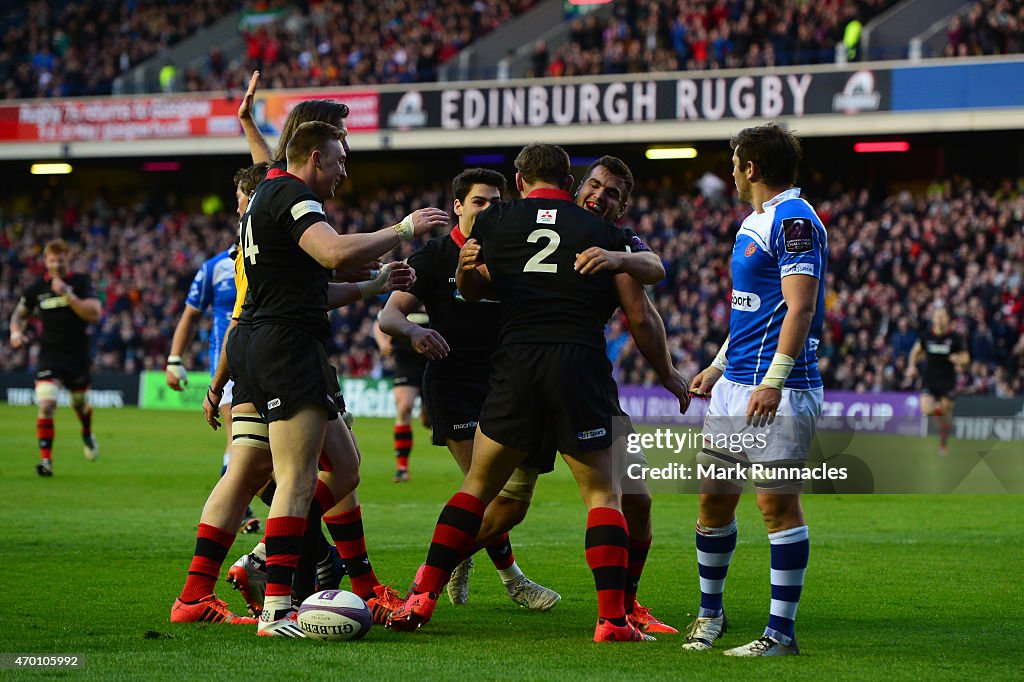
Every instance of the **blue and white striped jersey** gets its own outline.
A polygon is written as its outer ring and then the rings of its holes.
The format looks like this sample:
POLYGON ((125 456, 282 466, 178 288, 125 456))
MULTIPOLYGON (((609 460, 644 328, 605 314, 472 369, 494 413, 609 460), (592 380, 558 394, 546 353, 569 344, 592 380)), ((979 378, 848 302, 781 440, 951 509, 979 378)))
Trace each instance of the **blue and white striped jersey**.
POLYGON ((212 307, 213 323, 208 352, 210 373, 215 370, 234 306, 236 293, 233 262, 229 255, 229 250, 225 250, 205 261, 195 276, 186 299, 186 305, 203 312, 212 307))
POLYGON ((800 197, 800 188, 792 188, 763 203, 764 212, 752 214, 745 219, 737 235, 732 255, 731 266, 733 284, 730 323, 730 332, 725 378, 741 384, 756 385, 762 381, 774 357, 787 308, 782 295, 782 278, 794 274, 811 275, 819 280, 815 314, 803 350, 795 359, 795 365, 785 385, 792 389, 809 389, 821 387, 822 381, 818 370, 816 351, 822 333, 824 306, 824 278, 827 259, 827 235, 824 227, 809 203, 800 197))

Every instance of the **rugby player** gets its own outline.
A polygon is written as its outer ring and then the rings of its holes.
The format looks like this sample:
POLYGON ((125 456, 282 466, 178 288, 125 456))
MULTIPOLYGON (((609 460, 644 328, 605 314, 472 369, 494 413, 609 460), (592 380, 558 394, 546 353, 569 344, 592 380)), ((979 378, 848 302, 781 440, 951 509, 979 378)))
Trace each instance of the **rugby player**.
POLYGON ((970 362, 970 357, 959 336, 953 333, 950 327, 949 313, 941 303, 936 303, 933 307, 930 323, 922 330, 910 353, 908 365, 908 377, 918 377, 918 366, 923 356, 925 360, 925 369, 921 377, 920 411, 923 417, 936 417, 939 426, 940 446, 940 455, 945 456, 948 452, 948 439, 952 429, 953 411, 956 394, 956 366, 967 367, 970 362))
POLYGON ((70 247, 62 240, 55 240, 46 244, 43 250, 46 275, 27 288, 18 303, 10 321, 10 344, 15 350, 28 342, 26 331, 29 318, 37 308, 42 327, 35 383, 36 402, 38 407, 36 425, 40 459, 35 471, 42 477, 53 476, 52 451, 55 431, 54 418, 61 385, 70 392, 72 405, 80 422, 84 454, 87 460, 93 461, 98 457, 99 447, 92 433, 92 409, 88 399, 91 360, 88 326, 100 320, 102 309, 88 275, 70 272, 70 247))
MULTIPOLYGON (((728 338, 712 363, 690 382, 693 393, 711 397, 704 429, 705 442, 697 463, 729 470, 759 462, 783 471, 802 466, 808 457, 823 402, 823 387, 815 352, 822 333, 827 234, 820 220, 795 183, 803 151, 798 137, 774 123, 742 130, 731 139, 733 175, 739 199, 755 209, 741 224, 732 253, 732 308, 728 338), (724 451, 711 445, 725 435, 732 441, 750 444, 741 452, 724 451)), ((808 529, 802 508, 800 482, 767 476, 755 481, 758 505, 769 534, 771 595, 768 623, 761 637, 724 653, 742 657, 798 655, 794 625, 809 555, 808 529)), ((736 509, 743 482, 703 479, 695 538, 702 599, 698 616, 690 626, 684 650, 708 650, 727 628, 722 593, 737 537, 736 509)))

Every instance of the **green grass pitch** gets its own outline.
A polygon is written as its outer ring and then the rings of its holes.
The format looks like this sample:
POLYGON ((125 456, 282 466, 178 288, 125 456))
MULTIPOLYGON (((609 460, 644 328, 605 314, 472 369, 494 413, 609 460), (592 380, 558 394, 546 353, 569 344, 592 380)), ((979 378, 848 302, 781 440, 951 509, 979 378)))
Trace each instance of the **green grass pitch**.
MULTIPOLYGON (((477 560, 469 606, 454 608, 443 598, 433 621, 418 633, 402 634, 374 628, 363 641, 346 643, 256 639, 254 626, 170 625, 167 615, 186 575, 201 507, 219 472, 223 440, 206 427, 199 414, 100 409, 93 420, 103 453, 95 464, 84 461, 72 411, 62 408, 56 418, 55 477, 42 480, 35 475, 34 409, 1 406, 0 411, 0 551, 2 555, 0 653, 72 653, 84 656, 84 668, 76 672, 0 670, 0 678, 56 677, 98 679, 515 679, 923 679, 1020 678, 1024 604, 1020 571, 1024 563, 1024 497, 1011 495, 967 496, 806 496, 812 551, 797 627, 802 657, 767 661, 728 659, 717 651, 698 655, 680 650, 681 636, 663 636, 652 644, 596 645, 591 640, 597 610, 592 579, 583 557, 585 510, 564 465, 541 480, 530 516, 512 535, 517 559, 528 576, 561 592, 563 600, 550 614, 534 614, 514 606, 483 553, 477 560)), ((391 422, 361 418, 355 427, 363 452, 361 497, 371 559, 380 578, 404 590, 424 555, 438 511, 459 483, 458 470, 445 449, 430 447, 427 432, 417 427, 410 485, 392 485, 391 422)), ((683 629, 700 600, 692 539, 697 499, 687 495, 655 495, 655 541, 640 589, 640 600, 665 621, 683 629)), ((743 644, 761 634, 769 605, 768 542, 752 497, 741 503, 739 545, 730 570, 725 597, 731 625, 721 647, 743 644)), ((222 582, 218 592, 238 611, 245 609, 241 598, 222 582)), ((254 543, 253 536, 240 536, 229 556, 229 563, 254 543)))

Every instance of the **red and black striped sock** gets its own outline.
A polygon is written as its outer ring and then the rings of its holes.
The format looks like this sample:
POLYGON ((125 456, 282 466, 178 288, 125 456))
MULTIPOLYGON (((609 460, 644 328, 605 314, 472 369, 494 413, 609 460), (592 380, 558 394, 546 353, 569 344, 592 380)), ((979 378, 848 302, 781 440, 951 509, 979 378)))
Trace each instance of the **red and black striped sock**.
POLYGON ((408 469, 408 461, 413 445, 413 434, 411 425, 407 424, 403 425, 396 424, 394 428, 394 446, 397 462, 398 469, 403 470, 408 469))
POLYGON ((52 449, 55 432, 54 426, 54 422, 52 418, 37 418, 37 436, 40 455, 43 460, 52 460, 52 449))
POLYGON ((624 588, 626 580, 629 542, 627 525, 621 512, 612 508, 594 507, 588 514, 585 545, 587 562, 593 572, 598 600, 599 619, 609 620, 617 625, 625 625, 624 588))
POLYGON ((459 491, 448 502, 439 516, 420 581, 417 588, 418 593, 426 592, 439 593, 458 564, 476 548, 475 538, 481 526, 486 505, 479 498, 459 491))
POLYGON ((223 530, 210 525, 201 523, 198 528, 196 546, 186 582, 179 599, 185 602, 193 602, 213 593, 220 570, 229 550, 235 539, 236 532, 223 530))
POLYGON ((81 435, 83 439, 87 439, 91 437, 91 430, 92 408, 88 407, 89 408, 75 408, 76 414, 81 424, 81 435))
POLYGON ((351 510, 332 516, 324 516, 323 519, 342 559, 345 563, 354 593, 366 600, 374 596, 374 589, 380 582, 374 572, 367 553, 361 516, 361 507, 357 506, 351 510))
POLYGON ((279 516, 267 519, 266 530, 267 574, 266 597, 291 597, 293 576, 300 557, 303 538, 308 520, 304 517, 279 516))
POLYGON ((513 552, 508 533, 505 533, 496 541, 485 547, 485 549, 496 569, 501 570, 507 569, 516 561, 513 552))
POLYGON ((632 613, 634 607, 641 575, 647 559, 653 536, 649 536, 646 540, 642 541, 631 538, 629 540, 627 574, 624 596, 624 605, 626 614, 632 613))

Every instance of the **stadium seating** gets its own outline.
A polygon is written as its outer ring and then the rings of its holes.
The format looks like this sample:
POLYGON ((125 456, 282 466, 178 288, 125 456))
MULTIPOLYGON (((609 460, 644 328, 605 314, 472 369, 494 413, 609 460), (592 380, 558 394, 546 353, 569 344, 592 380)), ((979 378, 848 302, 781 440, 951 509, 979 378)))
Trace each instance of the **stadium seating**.
POLYGON ((957 15, 952 17, 946 32, 948 43, 942 56, 953 57, 1006 54, 1018 54, 1024 52, 1024 0, 976 0, 965 16, 957 15))
MULTIPOLYGON (((1013 264, 1024 261, 1024 179, 1006 180, 990 191, 960 179, 933 183, 922 196, 903 191, 876 202, 865 192, 839 192, 825 198, 810 196, 830 232, 830 252, 825 331, 819 351, 825 386, 866 391, 912 389, 906 377, 907 356, 929 305, 939 299, 950 309, 956 330, 970 350, 973 367, 959 378, 966 393, 1009 395, 1024 393, 1024 280, 1013 264)), ((70 209, 55 217, 7 218, 0 226, 0 335, 4 336, 18 293, 42 271, 36 252, 45 241, 59 234, 79 243, 74 269, 91 272, 106 310, 96 333, 96 371, 132 371, 163 368, 169 341, 193 274, 213 245, 230 243, 234 222, 229 214, 214 217, 149 209, 111 211, 99 203, 79 213, 70 209)), ((640 185, 621 223, 637 230, 663 258, 669 276, 654 289, 654 299, 669 332, 670 348, 679 368, 690 375, 709 363, 727 333, 729 256, 736 228, 749 209, 731 199, 664 184, 640 185)), ((379 303, 358 303, 333 314, 331 360, 345 374, 380 377, 387 370, 370 333, 379 303)), ((411 209, 429 205, 451 206, 444 187, 394 188, 330 210, 331 222, 354 232, 394 224, 411 209)), ((657 380, 631 342, 623 319, 610 324, 608 350, 622 384, 654 384, 657 380)), ((31 368, 36 350, 0 354, 0 371, 31 368)), ((205 325, 189 354, 193 371, 204 367, 205 325)), ((404 244, 393 256, 407 258, 415 244, 404 244)))
POLYGON ((58 2, 32 1, 24 4, 21 12, 11 13, 0 25, 0 82, 3 98, 61 97, 111 94, 114 78, 241 5, 238 0, 178 0, 156 3, 131 0, 77 0, 58 2))

